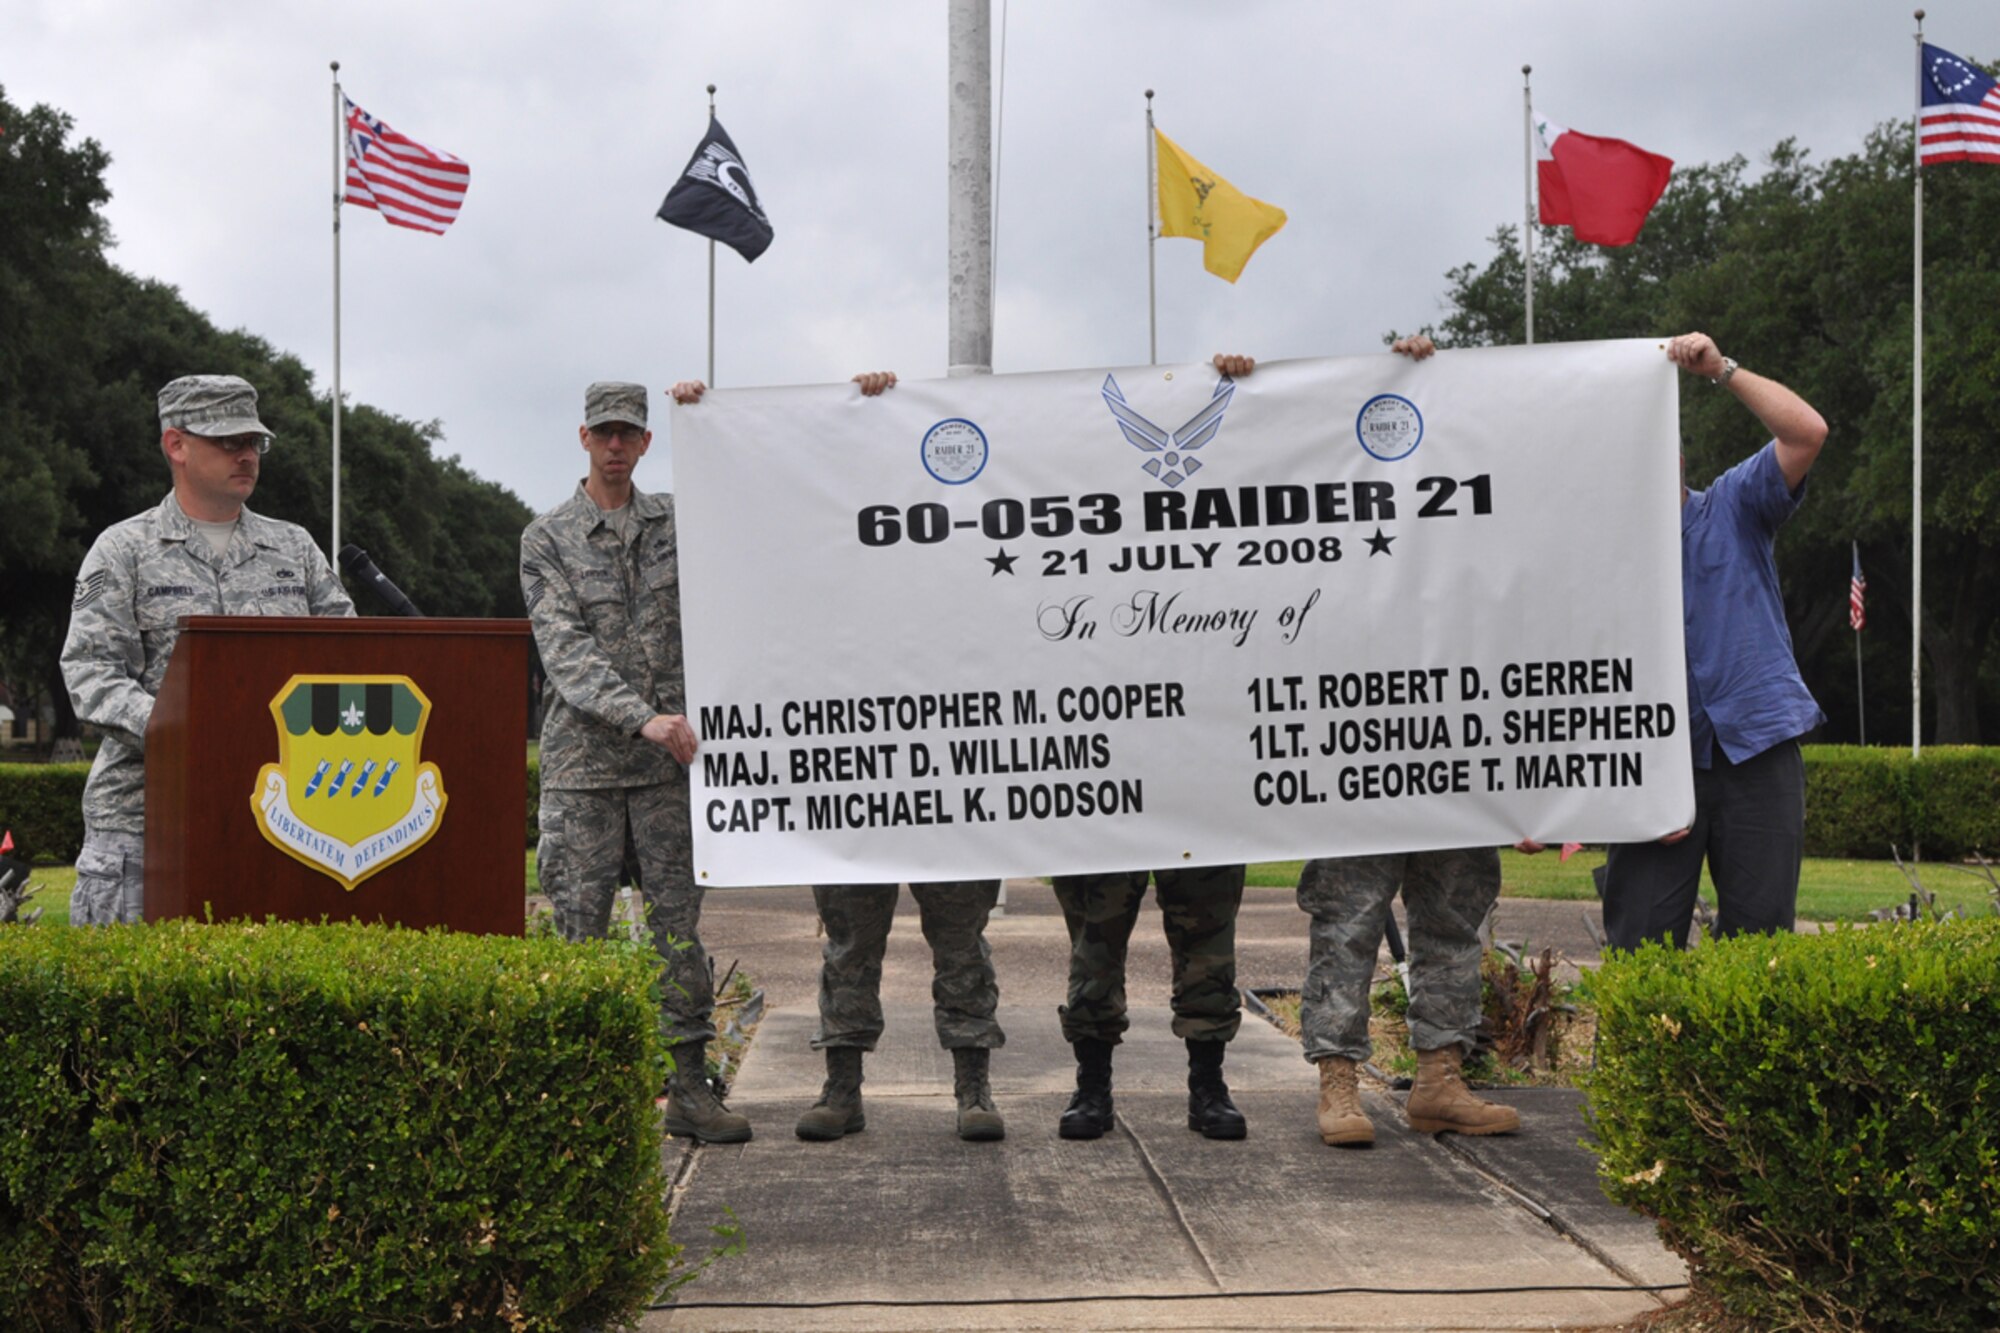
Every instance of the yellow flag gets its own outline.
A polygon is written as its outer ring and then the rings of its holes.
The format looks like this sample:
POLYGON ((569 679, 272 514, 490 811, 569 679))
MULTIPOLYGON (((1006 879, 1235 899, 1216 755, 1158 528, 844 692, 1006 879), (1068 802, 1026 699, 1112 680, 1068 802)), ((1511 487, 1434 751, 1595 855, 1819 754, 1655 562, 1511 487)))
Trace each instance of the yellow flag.
POLYGON ((1187 153, 1156 128, 1158 195, 1162 235, 1196 238, 1204 242, 1204 267, 1210 272, 1234 284, 1255 249, 1287 223, 1286 211, 1242 193, 1187 153))

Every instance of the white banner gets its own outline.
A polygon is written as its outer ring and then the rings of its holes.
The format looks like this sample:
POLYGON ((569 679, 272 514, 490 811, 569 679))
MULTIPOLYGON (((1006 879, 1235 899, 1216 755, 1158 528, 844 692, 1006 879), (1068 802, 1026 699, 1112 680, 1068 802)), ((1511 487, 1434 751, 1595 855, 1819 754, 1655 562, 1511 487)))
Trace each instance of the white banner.
POLYGON ((1392 354, 1265 364, 1239 382, 1197 365, 910 382, 867 400, 851 385, 717 391, 673 416, 688 701, 701 743, 693 778, 695 872, 705 885, 919 880, 1099 871, 1541 841, 1646 839, 1685 824, 1692 811, 1681 623, 1677 382, 1656 340, 1443 352, 1420 364, 1392 354))

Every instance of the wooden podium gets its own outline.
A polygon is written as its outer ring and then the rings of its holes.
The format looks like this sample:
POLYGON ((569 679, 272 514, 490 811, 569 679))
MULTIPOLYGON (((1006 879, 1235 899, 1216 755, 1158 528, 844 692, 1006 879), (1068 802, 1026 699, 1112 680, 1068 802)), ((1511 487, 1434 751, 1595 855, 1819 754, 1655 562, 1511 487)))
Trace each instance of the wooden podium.
POLYGON ((492 934, 522 934, 524 918, 529 622, 497 619, 248 617, 186 617, 146 731, 146 920, 181 918, 375 921, 492 934))

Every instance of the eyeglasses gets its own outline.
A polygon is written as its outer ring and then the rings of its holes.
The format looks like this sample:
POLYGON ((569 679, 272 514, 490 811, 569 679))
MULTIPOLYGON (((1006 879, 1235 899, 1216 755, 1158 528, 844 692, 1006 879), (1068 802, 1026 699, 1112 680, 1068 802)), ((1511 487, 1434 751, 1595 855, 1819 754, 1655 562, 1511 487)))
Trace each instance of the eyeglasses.
POLYGON ((247 433, 224 437, 218 437, 197 435, 193 432, 183 432, 199 438, 228 455, 235 456, 252 449, 261 456, 268 454, 272 443, 271 437, 255 433, 247 433))
POLYGON ((615 437, 621 440, 628 445, 636 445, 643 442, 646 432, 644 427, 629 424, 615 425, 607 423, 589 427, 588 431, 592 438, 601 441, 607 441, 615 437))

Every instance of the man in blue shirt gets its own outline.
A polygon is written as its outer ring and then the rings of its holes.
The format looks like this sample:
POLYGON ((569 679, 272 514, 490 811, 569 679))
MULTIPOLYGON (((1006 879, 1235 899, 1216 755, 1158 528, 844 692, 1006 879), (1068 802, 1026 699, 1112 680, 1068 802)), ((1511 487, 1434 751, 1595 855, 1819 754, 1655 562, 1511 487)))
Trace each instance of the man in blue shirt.
POLYGON ((1696 804, 1693 823, 1654 842, 1613 845, 1604 875, 1604 923, 1609 944, 1628 950, 1648 939, 1668 939, 1685 948, 1704 858, 1717 890, 1717 936, 1792 929, 1803 847, 1805 781, 1799 738, 1825 719, 1797 671, 1773 555, 1776 532, 1802 502, 1806 479, 1828 433, 1822 416, 1787 387, 1739 367, 1704 333, 1689 333, 1670 340, 1666 355, 1684 371, 1711 380, 1741 401, 1773 436, 1769 443, 1698 493, 1682 488, 1682 576, 1690 725, 1696 804))

